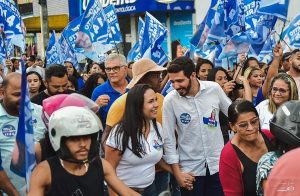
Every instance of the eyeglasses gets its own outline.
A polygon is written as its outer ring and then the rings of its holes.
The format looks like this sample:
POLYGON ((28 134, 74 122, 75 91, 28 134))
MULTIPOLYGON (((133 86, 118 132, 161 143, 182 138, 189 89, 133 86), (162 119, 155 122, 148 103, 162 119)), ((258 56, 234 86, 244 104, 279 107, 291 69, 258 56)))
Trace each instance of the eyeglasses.
MULTIPOLYGON (((241 123, 236 125, 239 127, 239 128, 244 130, 248 129, 249 125, 249 123, 247 122, 243 122, 241 123)), ((251 120, 250 121, 251 126, 256 127, 258 127, 259 123, 259 118, 257 117, 255 118, 254 118, 251 120)))
POLYGON ((281 94, 285 94, 290 90, 281 88, 273 87, 272 89, 272 93, 276 93, 277 91, 281 94))
POLYGON ((111 72, 111 71, 115 73, 120 71, 120 68, 126 65, 118 65, 120 66, 110 67, 105 68, 105 72, 107 73, 111 72))

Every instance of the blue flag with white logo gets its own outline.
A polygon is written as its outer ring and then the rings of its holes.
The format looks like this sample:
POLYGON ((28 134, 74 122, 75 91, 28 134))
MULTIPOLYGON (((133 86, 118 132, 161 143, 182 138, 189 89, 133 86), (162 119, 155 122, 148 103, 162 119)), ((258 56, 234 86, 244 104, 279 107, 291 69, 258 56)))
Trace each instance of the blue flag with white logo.
POLYGON ((135 62, 142 57, 140 50, 143 37, 144 32, 144 28, 145 24, 143 20, 140 18, 139 17, 138 28, 138 40, 131 49, 128 54, 127 57, 128 62, 132 61, 135 62))
POLYGON ((68 61, 72 63, 76 70, 80 71, 79 68, 78 59, 78 55, 81 53, 74 53, 73 49, 68 40, 64 35, 65 34, 62 34, 58 42, 59 42, 60 50, 62 51, 61 56, 62 62, 68 61))
POLYGON ((0 1, 0 9, 1 7, 0 16, 0 27, 5 30, 4 31, 6 37, 8 41, 17 46, 20 47, 22 52, 26 51, 25 50, 25 27, 20 15, 20 14, 15 4, 14 0, 8 0, 2 1, 4 0, 0 1))
POLYGON ((164 39, 161 39, 162 36, 166 36, 167 31, 165 26, 159 22, 156 18, 151 15, 150 13, 146 12, 145 21, 145 23, 143 37, 141 45, 141 53, 143 53, 153 44, 157 41, 160 42, 157 44, 161 44, 162 43, 164 39))
POLYGON ((289 1, 290 0, 260 0, 260 7, 257 12, 262 14, 273 15, 284 20, 286 20, 288 11, 289 1))
POLYGON ((49 40, 47 49, 46 50, 46 57, 47 61, 46 65, 48 66, 52 64, 63 64, 62 56, 62 52, 60 48, 60 46, 56 40, 55 33, 55 31, 53 31, 49 40))
POLYGON ((266 41, 259 55, 258 54, 258 59, 260 62, 264 62, 268 64, 272 59, 273 55, 273 48, 274 48, 276 44, 275 35, 275 31, 273 31, 269 36, 269 37, 266 41))
POLYGON ((161 46, 161 45, 165 38, 167 34, 167 32, 166 27, 161 24, 157 19, 147 12, 146 12, 144 29, 143 34, 141 40, 141 46, 140 51, 143 57, 147 57, 151 59, 159 65, 162 65, 168 62, 168 58, 161 46))
POLYGON ((102 7, 102 5, 99 0, 90 0, 86 9, 82 17, 82 18, 77 36, 75 48, 82 49, 84 50, 84 55, 94 61, 99 62, 103 62, 105 59, 105 53, 110 50, 113 49, 114 45, 107 44, 109 37, 110 30, 107 22, 106 22, 104 13, 102 7))
POLYGON ((300 48, 300 14, 294 18, 286 28, 283 33, 282 36, 285 42, 292 48, 300 48))
POLYGON ((122 42, 122 36, 120 30, 118 19, 116 14, 114 6, 112 4, 108 6, 104 9, 105 18, 107 23, 108 23, 109 27, 109 37, 107 43, 107 44, 111 44, 114 45, 118 44, 122 42))
POLYGON ((215 13, 217 9, 218 4, 218 0, 212 0, 208 11, 205 18, 204 19, 200 25, 198 29, 190 41, 191 44, 196 48, 202 49, 203 46, 207 38, 209 32, 214 20, 215 13))
POLYGON ((18 129, 15 143, 12 155, 11 165, 10 168, 13 172, 22 177, 25 177, 27 189, 28 192, 29 186, 31 173, 36 164, 35 153, 33 128, 31 108, 30 104, 30 100, 27 83, 25 63, 24 65, 23 59, 21 62, 22 69, 21 94, 21 99, 19 115, 18 129))

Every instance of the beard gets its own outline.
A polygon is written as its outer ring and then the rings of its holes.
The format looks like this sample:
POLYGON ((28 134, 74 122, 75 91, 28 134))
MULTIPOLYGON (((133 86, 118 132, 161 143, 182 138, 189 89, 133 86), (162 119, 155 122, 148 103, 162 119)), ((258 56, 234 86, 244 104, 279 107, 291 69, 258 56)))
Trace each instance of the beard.
POLYGON ((300 64, 292 64, 292 66, 296 72, 300 72, 300 64))
POLYGON ((191 87, 191 79, 189 79, 189 83, 187 87, 183 87, 175 90, 177 90, 177 92, 181 95, 179 96, 183 96, 183 97, 187 95, 188 94, 189 94, 191 87))

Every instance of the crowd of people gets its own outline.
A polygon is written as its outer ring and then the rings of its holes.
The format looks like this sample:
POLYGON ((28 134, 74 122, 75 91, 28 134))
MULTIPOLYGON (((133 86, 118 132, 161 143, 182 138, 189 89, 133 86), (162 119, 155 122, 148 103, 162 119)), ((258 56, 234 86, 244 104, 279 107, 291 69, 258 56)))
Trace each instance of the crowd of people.
POLYGON ((298 162, 288 160, 298 156, 294 149, 300 146, 300 52, 299 48, 284 54, 279 42, 273 49, 273 59, 268 65, 242 53, 232 71, 216 66, 210 60, 201 58, 193 59, 183 56, 183 52, 174 53, 174 59, 164 66, 160 66, 150 59, 144 58, 134 62, 127 62, 124 55, 116 53, 109 54, 104 63, 88 61, 83 72, 76 69, 72 62, 66 60, 63 65, 55 64, 44 67, 43 60, 32 55, 26 59, 27 83, 31 101, 31 107, 37 165, 33 170, 30 180, 30 187, 26 190, 25 179, 12 172, 10 167, 18 126, 21 92, 21 72, 20 59, 14 58, 5 60, 5 65, 0 65, 1 86, 0 91, 1 102, 0 111, 0 193, 14 196, 27 194, 31 196, 42 195, 131 195, 156 196, 160 195, 189 196, 227 196, 280 195, 287 192, 291 195, 299 195, 299 180, 296 176, 297 172, 286 171, 290 175, 284 175, 280 162, 284 162, 292 170, 298 162), (172 90, 162 91, 170 82, 172 90), (282 187, 282 182, 291 184, 282 187), (282 178, 276 178, 276 171, 282 178), (294 153, 294 157, 288 155, 294 153))

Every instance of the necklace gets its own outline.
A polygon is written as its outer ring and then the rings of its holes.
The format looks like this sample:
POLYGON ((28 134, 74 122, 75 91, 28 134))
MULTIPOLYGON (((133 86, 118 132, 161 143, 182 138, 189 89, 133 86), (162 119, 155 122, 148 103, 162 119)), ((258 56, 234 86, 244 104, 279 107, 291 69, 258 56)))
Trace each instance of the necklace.
MULTIPOLYGON (((88 164, 86 163, 84 163, 85 169, 85 173, 87 173, 88 169, 88 164)), ((61 164, 63 168, 67 170, 65 167, 62 159, 58 159, 60 160, 60 164, 61 164)))

